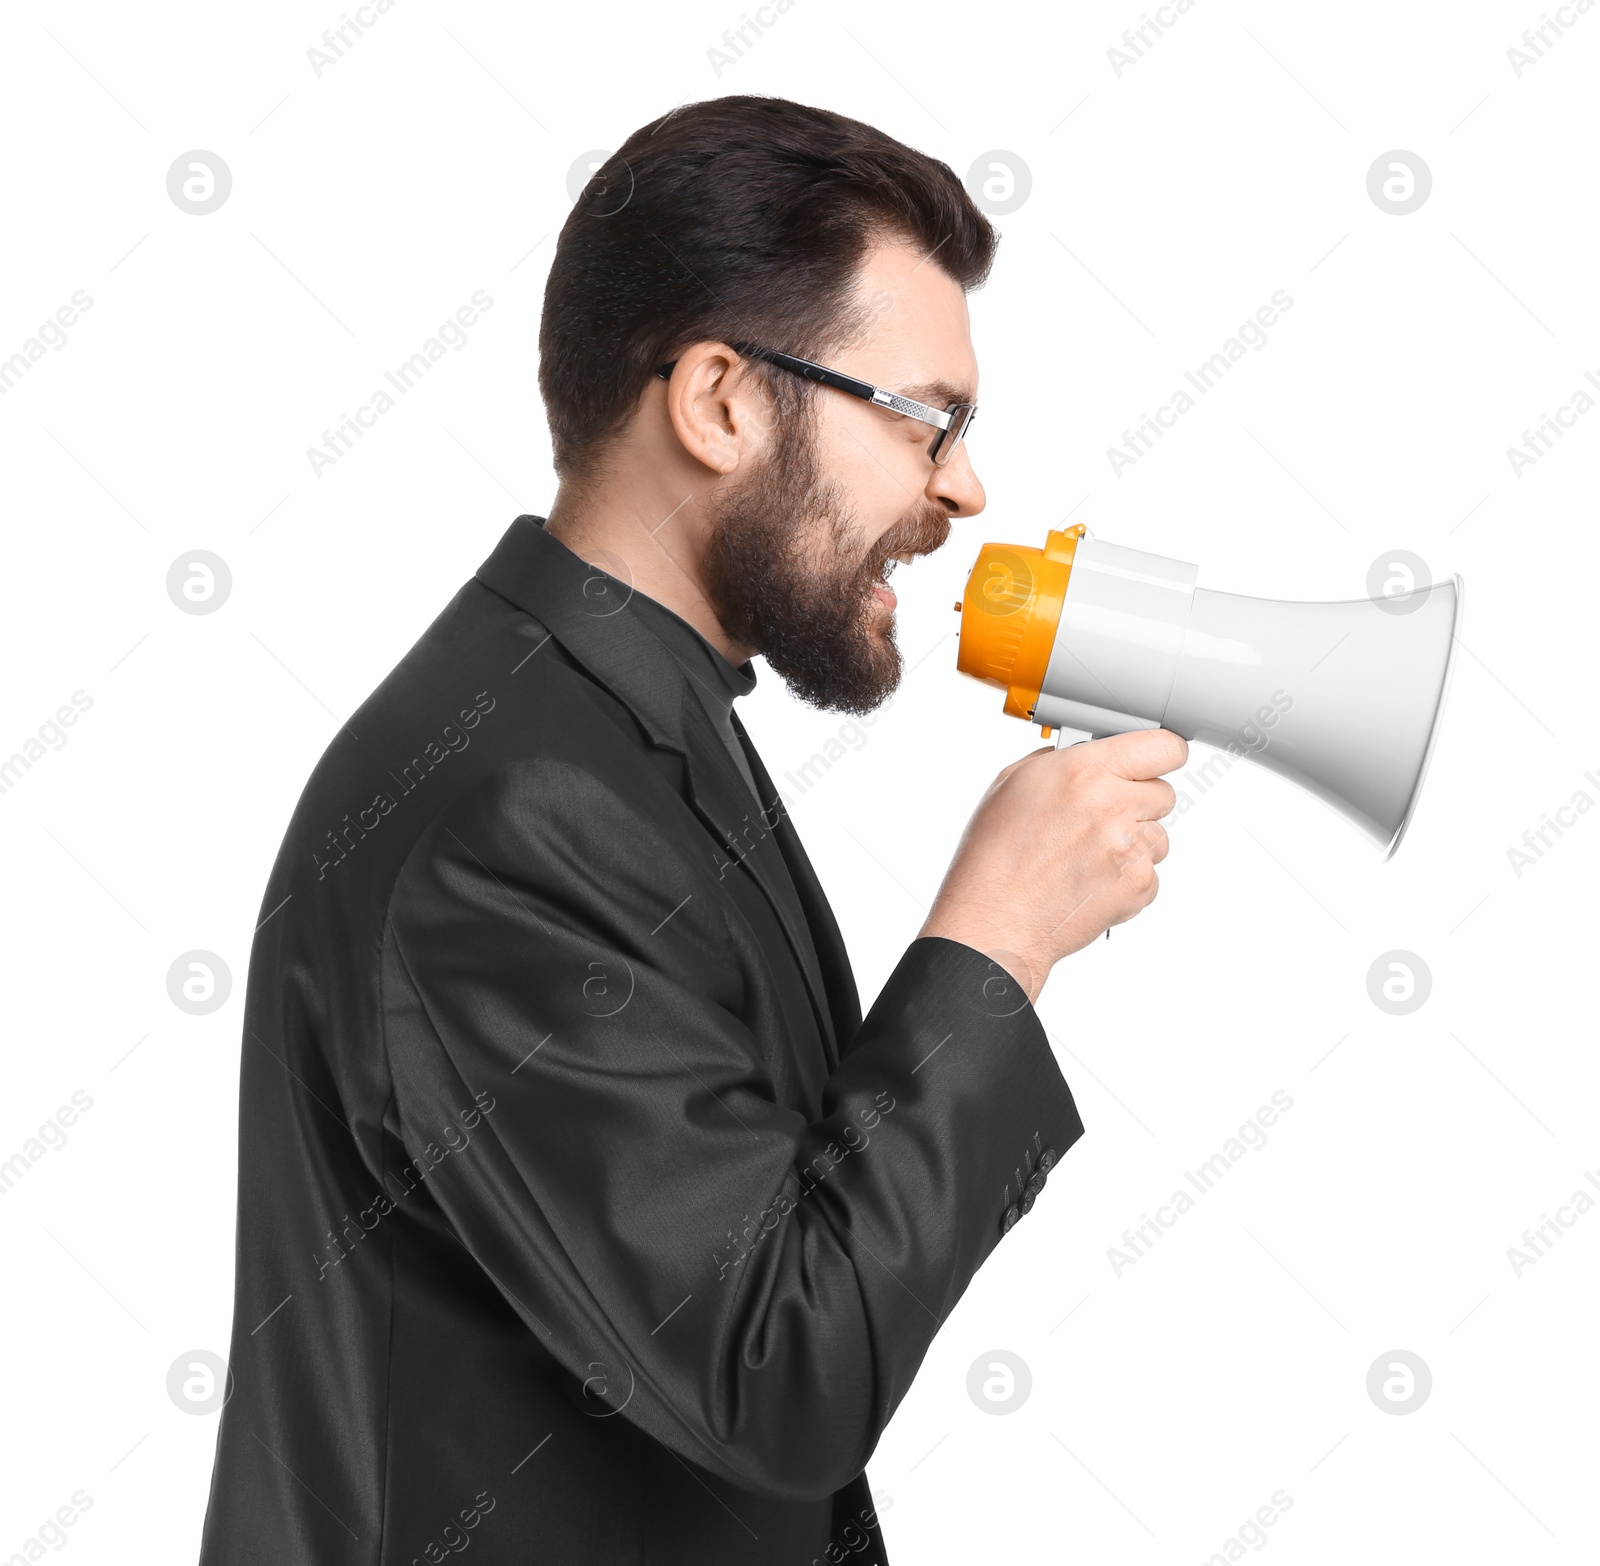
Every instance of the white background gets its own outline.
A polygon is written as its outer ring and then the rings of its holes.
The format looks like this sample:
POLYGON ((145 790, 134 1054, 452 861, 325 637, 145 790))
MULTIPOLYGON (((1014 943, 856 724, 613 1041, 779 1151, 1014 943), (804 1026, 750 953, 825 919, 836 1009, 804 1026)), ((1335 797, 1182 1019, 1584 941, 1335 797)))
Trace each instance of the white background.
POLYGON ((1139 4, 858 6, 799 0, 721 75, 707 54, 741 18, 737 3, 535 8, 400 0, 320 79, 306 55, 339 8, 10 6, 1 25, 5 235, 0 358, 82 288, 94 305, 0 402, 6 553, 0 757, 20 748, 78 690, 93 706, 0 800, 7 976, 0 1161, 80 1089, 94 1106, 3 1195, 6 1418, 0 1421, 0 1555, 10 1555, 77 1489, 94 1500, 63 1546, 79 1562, 193 1559, 216 1429, 167 1398, 167 1367, 192 1348, 225 1353, 230 1323, 238 1052, 244 969, 268 869, 299 788, 324 746, 522 510, 543 511, 554 491, 534 369, 542 289, 574 162, 685 100, 744 90, 789 96, 870 120, 957 169, 1000 151, 1032 172, 988 288, 972 298, 984 410, 971 446, 991 503, 939 556, 896 575, 907 682, 870 726, 799 708, 769 671, 741 710, 776 779, 837 737, 841 758, 791 806, 842 923, 868 1004, 920 923, 969 810, 994 772, 1037 741, 991 690, 956 676, 953 603, 983 540, 1036 544, 1069 513, 1109 540, 1200 562, 1202 586, 1287 598, 1360 597, 1373 561, 1402 548, 1468 583, 1462 647, 1428 786, 1404 847, 1387 865, 1336 815, 1272 775, 1235 765, 1178 820, 1154 907, 1056 969, 1040 1008, 1089 1130, 952 1314, 869 1467, 894 1560, 1205 1561, 1278 1489, 1294 1501, 1259 1546, 1275 1560, 1593 1561, 1599 1210, 1517 1277, 1506 1252, 1600 1169, 1590 969, 1600 812, 1585 814, 1518 876, 1506 852, 1578 791, 1600 800, 1592 688, 1598 409, 1518 477, 1505 451, 1600 370, 1593 159, 1600 9, 1584 13, 1520 78, 1507 57, 1538 5, 1280 6, 1200 0, 1119 76, 1108 58, 1139 4), (320 479, 304 453, 479 288, 494 300, 467 341, 320 479), (1278 289, 1294 299, 1267 341, 1120 479, 1105 454, 1278 289), (1106 1254, 1278 1089, 1294 1107, 1146 1257, 1117 1275, 1106 1254), (168 965, 196 947, 224 957, 235 992, 213 1015, 187 1016, 167 999, 168 965), (216 614, 180 614, 164 589, 169 565, 196 548, 226 560, 234 587, 216 614), (1427 1404, 1399 1418, 1368 1398, 1367 1367, 1394 1348, 1421 1356, 1434 1378, 1427 1404), (1368 999, 1369 966, 1395 947, 1420 955, 1433 975, 1427 1004, 1394 1017, 1368 999), (233 193, 203 218, 168 199, 167 168, 194 148, 228 163, 233 193), (1430 166, 1431 199, 1400 217, 1368 198, 1367 168, 1395 148, 1430 166), (1000 1348, 1028 1364, 1031 1396, 1002 1417, 968 1398, 968 1367, 1000 1348))

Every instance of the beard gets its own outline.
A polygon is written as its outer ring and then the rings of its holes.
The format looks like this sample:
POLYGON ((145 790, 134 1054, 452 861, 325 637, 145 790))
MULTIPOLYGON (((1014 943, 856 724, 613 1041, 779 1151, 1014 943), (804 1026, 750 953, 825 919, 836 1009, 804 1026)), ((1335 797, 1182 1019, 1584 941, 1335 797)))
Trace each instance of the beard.
POLYGON ((820 474, 813 428, 804 417, 780 423, 771 455, 759 467, 714 488, 710 498, 711 536, 702 565, 705 591, 728 635, 761 653, 797 698, 819 709, 864 715, 878 708, 898 688, 904 663, 893 636, 893 614, 872 589, 892 572, 897 553, 932 553, 948 539, 951 524, 944 508, 923 498, 869 546, 865 546, 844 490, 820 474))

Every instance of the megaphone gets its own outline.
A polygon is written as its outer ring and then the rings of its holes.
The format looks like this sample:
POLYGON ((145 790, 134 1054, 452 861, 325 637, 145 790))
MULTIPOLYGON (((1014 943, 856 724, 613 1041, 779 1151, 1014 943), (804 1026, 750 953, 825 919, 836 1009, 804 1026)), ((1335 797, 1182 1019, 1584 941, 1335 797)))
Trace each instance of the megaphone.
POLYGON ((958 670, 1006 690, 1005 712, 1032 721, 1060 745, 1141 729, 1163 728, 1252 760, 1324 800, 1392 857, 1415 809, 1439 727, 1453 664, 1464 587, 1460 576, 1391 596, 1335 602, 1290 602, 1198 589, 1196 565, 1099 540, 1081 525, 1049 532, 1043 549, 988 543, 973 568, 961 604, 958 670))

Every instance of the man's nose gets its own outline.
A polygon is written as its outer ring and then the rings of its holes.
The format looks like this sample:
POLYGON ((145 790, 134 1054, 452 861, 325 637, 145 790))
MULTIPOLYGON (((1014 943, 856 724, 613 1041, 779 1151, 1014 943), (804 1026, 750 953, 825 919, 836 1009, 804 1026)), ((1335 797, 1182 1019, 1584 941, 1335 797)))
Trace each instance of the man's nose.
POLYGON ((976 515, 984 509, 987 498, 971 462, 967 446, 963 441, 944 466, 934 468, 925 493, 954 517, 966 517, 976 515))

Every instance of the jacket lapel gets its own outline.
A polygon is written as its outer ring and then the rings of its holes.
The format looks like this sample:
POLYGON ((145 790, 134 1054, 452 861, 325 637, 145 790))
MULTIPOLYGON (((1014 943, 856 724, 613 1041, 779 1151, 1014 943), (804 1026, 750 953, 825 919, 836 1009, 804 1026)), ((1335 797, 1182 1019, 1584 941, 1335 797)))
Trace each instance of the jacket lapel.
MULTIPOLYGON (((830 1060, 837 1063, 838 1044, 829 996, 807 924, 824 900, 808 863, 803 874, 810 896, 803 908, 790 857, 799 845, 780 798, 734 716, 764 800, 756 806, 679 664, 630 613, 613 580, 544 532, 542 518, 518 516, 477 574, 481 582, 537 618, 573 657, 632 710, 653 743, 683 756, 692 804, 728 858, 747 871, 769 901, 801 970, 830 1060), (793 847, 780 846, 779 833, 785 834, 793 847)), ((843 949, 830 912, 823 922, 810 925, 837 949, 829 952, 832 969, 843 949)))
POLYGON ((759 805, 751 796, 699 701, 685 685, 683 711, 690 744, 683 749, 694 807, 727 847, 727 856, 749 871, 768 898, 802 970, 831 1068, 838 1062, 838 1043, 826 985, 809 921, 782 842, 795 835, 781 799, 751 748, 735 715, 734 726, 745 746, 760 793, 759 805))
POLYGON ((861 1021, 860 1005, 846 946, 824 891, 804 849, 798 832, 752 741, 735 712, 732 722, 746 753, 763 799, 776 800, 782 812, 774 836, 783 858, 820 966, 830 1005, 835 1040, 850 1041, 857 1035, 861 1021))

